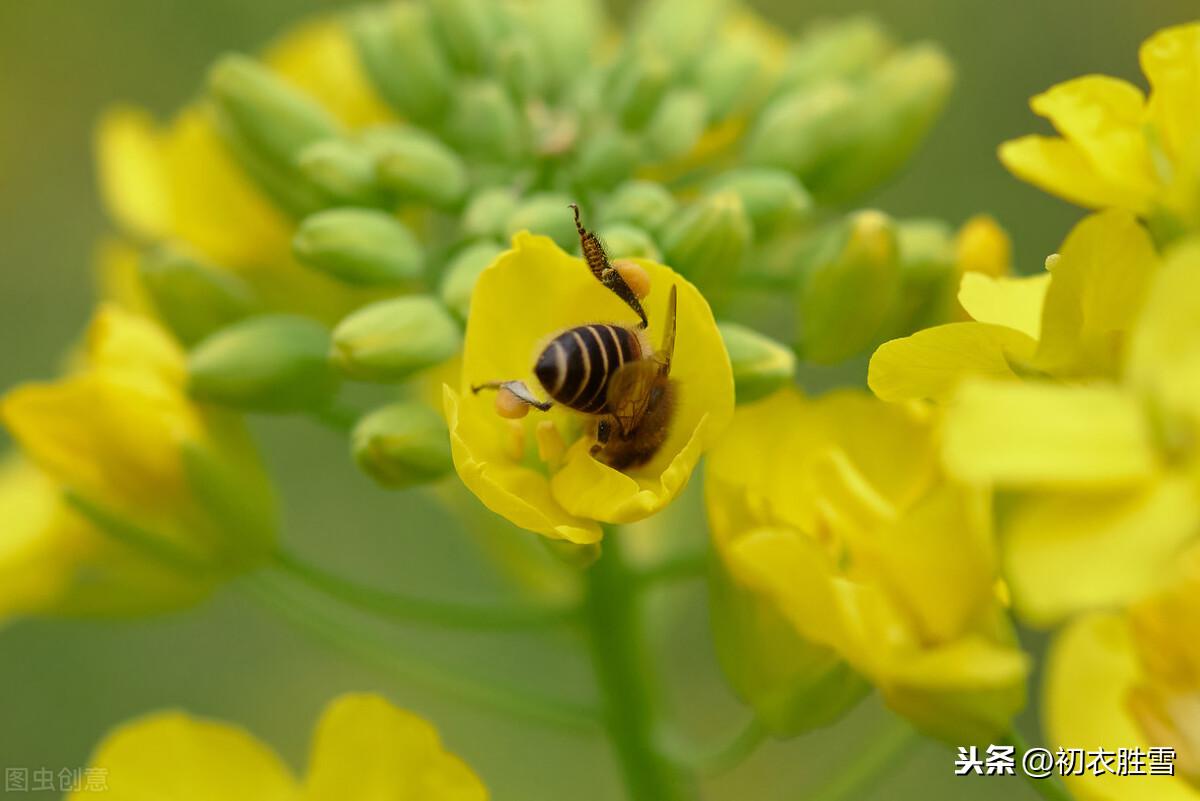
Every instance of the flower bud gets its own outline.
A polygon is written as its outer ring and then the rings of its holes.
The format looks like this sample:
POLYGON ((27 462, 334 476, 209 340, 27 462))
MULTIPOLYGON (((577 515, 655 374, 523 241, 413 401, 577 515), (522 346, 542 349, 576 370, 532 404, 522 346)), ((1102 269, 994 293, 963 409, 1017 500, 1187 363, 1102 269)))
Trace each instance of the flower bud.
POLYGON ((409 128, 391 127, 369 131, 363 141, 374 155, 378 178, 381 184, 397 193, 401 199, 428 203, 441 208, 454 208, 461 200, 468 187, 468 175, 464 163, 454 151, 437 139, 421 131, 409 128))
POLYGON ((286 208, 296 213, 308 213, 329 204, 331 199, 298 168, 299 158, 303 150, 316 142, 336 137, 339 133, 337 124, 322 106, 255 61, 241 56, 229 55, 219 60, 209 74, 209 93, 216 112, 218 128, 225 142, 247 171, 269 195, 286 208))
POLYGON ((675 213, 678 207, 677 201, 670 191, 658 183, 637 180, 625 183, 614 189, 605 202, 602 212, 602 220, 607 224, 622 222, 631 223, 653 233, 659 231, 662 227, 675 213))
POLYGON ((385 204, 382 190, 376 182, 375 165, 370 153, 360 145, 341 139, 331 139, 317 142, 305 148, 299 156, 299 166, 304 175, 326 193, 340 202, 353 205, 380 206, 385 204))
POLYGON ((866 75, 884 59, 892 48, 889 38, 878 21, 868 16, 857 16, 816 24, 793 46, 778 82, 779 90, 787 90, 811 85, 833 78, 845 78, 856 79, 866 75))
POLYGON ((500 32, 501 20, 498 14, 498 4, 491 0, 429 0, 428 5, 432 12, 435 31, 454 65, 463 72, 476 73, 484 72, 491 62, 494 41, 500 32))
POLYGON ((451 110, 445 125, 446 138, 462 151, 474 154, 486 160, 508 163, 518 160, 525 154, 529 137, 524 121, 512 99, 498 82, 487 80, 478 80, 459 85, 455 92, 451 110))
POLYGON ((642 159, 641 143, 630 134, 615 128, 597 130, 582 143, 575 166, 577 180, 588 187, 603 190, 610 188, 632 175, 642 159))
POLYGON ((978 272, 996 278, 1008 276, 1012 271, 1012 243, 1007 233, 992 217, 985 215, 977 215, 968 220, 960 229, 954 241, 955 261, 961 272, 978 272))
POLYGON ((756 41, 751 36, 730 36, 716 43, 715 48, 705 54, 696 69, 696 83, 703 95, 713 120, 723 120, 735 112, 747 108, 759 99, 763 72, 763 62, 768 57, 756 41))
POLYGON ((534 43, 530 39, 513 37, 507 40, 496 51, 497 70, 502 82, 511 95, 521 101, 527 101, 541 96, 546 82, 545 71, 534 43))
POLYGON ((538 193, 520 202, 506 220, 505 229, 506 239, 522 230, 528 230, 534 233, 548 236, 564 249, 569 251, 578 246, 579 238, 569 206, 572 201, 568 196, 556 193, 538 193))
POLYGON ((707 295, 717 299, 730 284, 739 270, 752 238, 751 225, 740 197, 735 192, 723 191, 704 196, 667 223, 659 238, 667 263, 694 282, 707 295))
POLYGON ((139 277, 158 314, 180 341, 187 345, 191 345, 211 333, 252 313, 256 305, 253 291, 237 274, 215 268, 178 249, 163 246, 142 258, 139 265, 139 277))
POLYGON ((668 86, 671 75, 670 64, 655 51, 650 50, 640 53, 630 53, 618 61, 607 93, 609 106, 616 115, 622 126, 628 129, 639 129, 650 119, 668 86))
POLYGON ((263 412, 288 412, 314 409, 326 404, 336 391, 338 380, 329 363, 330 334, 320 323, 305 317, 279 314, 251 317, 220 330, 200 342, 191 352, 188 363, 189 391, 197 400, 263 412))
POLYGON ((746 160, 753 165, 782 168, 793 172, 808 188, 810 178, 817 175, 832 156, 838 152, 858 99, 852 87, 844 81, 831 81, 798 88, 781 95, 766 106, 750 134, 746 146, 746 160))
POLYGON ((546 61, 544 74, 545 88, 549 97, 557 96, 562 88, 573 83, 577 77, 587 71, 591 57, 607 31, 603 0, 527 0, 519 4, 513 4, 538 51, 546 61))
POLYGON ((481 241, 467 246, 451 259, 444 272, 439 291, 441 301, 463 321, 467 318, 472 294, 479 275, 489 265, 506 249, 494 241, 481 241))
POLYGON ((400 402, 380 408, 363 417, 354 428, 351 439, 353 457, 359 468, 384 487, 399 489, 436 481, 449 473, 453 468, 448 431, 445 422, 433 409, 419 402, 400 402))
POLYGON ((515 209, 518 201, 516 193, 509 188, 499 187, 489 187, 481 190, 469 200, 462 216, 460 224, 464 237, 469 238, 481 237, 502 238, 507 234, 506 221, 515 209))
POLYGON ((349 27, 365 69, 381 95, 405 117, 421 124, 428 124, 441 118, 449 104, 453 89, 453 72, 435 37, 429 9, 424 4, 404 2, 363 9, 353 15, 349 27))
POLYGON ((737 403, 749 403, 764 397, 791 382, 795 374, 796 360, 792 350, 749 328, 732 322, 717 322, 732 365, 737 403))
POLYGON ((800 304, 801 328, 801 351, 806 360, 820 364, 834 364, 855 355, 873 342, 894 302, 899 276, 897 236, 895 226, 891 219, 881 212, 870 210, 854 213, 818 242, 803 279, 800 304))
POLYGON ((804 221, 812 213, 813 205, 811 197, 797 179, 787 171, 769 168, 743 168, 721 174, 708 184, 710 190, 731 190, 739 196, 754 227, 756 237, 764 239, 776 232, 804 221))
POLYGON ((404 224, 389 214, 380 210, 345 207, 330 209, 311 215, 302 221, 292 241, 293 255, 304 265, 326 273, 348 284, 360 286, 392 286, 421 277, 423 267, 422 246, 404 224))
POLYGON ((636 226, 626 223, 618 223, 601 228, 598 235, 610 259, 629 258, 642 258, 654 261, 661 261, 662 257, 656 244, 649 234, 636 226))
POLYGON ((694 90, 677 90, 671 92, 663 99, 646 127, 645 136, 650 154, 660 159, 667 160, 681 157, 690 152, 703 135, 708 119, 708 106, 703 94, 694 90))
POLYGON ((841 142, 818 175, 804 182, 816 196, 832 202, 843 201, 862 194, 893 175, 910 157, 941 111, 953 82, 953 69, 943 52, 933 44, 923 44, 908 48, 890 57, 873 75, 859 93, 852 113, 846 123, 841 142))
POLYGON ((453 356, 461 348, 462 338, 459 326, 441 303, 429 296, 407 296, 373 303, 355 311, 338 324, 333 333, 333 360, 344 375, 360 381, 391 382, 402 380, 418 370, 435 365, 453 356))
POLYGON ((637 42, 643 46, 652 47, 667 58, 673 69, 681 69, 689 65, 704 52, 716 38, 716 34, 731 5, 730 0, 655 0, 644 4, 634 21, 633 34, 637 42))
POLYGON ((906 336, 919 329, 944 322, 957 290, 954 274, 954 248, 950 229, 942 220, 917 220, 902 221, 897 227, 899 254, 899 288, 895 304, 885 331, 886 338, 906 336))

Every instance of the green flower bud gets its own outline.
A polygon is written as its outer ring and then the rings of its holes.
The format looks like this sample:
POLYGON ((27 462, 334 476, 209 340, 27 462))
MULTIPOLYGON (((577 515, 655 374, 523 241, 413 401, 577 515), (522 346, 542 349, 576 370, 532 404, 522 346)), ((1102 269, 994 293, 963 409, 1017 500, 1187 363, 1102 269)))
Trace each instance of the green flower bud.
POLYGON ((833 364, 858 354, 875 340, 894 302, 899 278, 897 230, 891 219, 881 212, 870 210, 855 213, 818 240, 802 281, 800 301, 801 351, 807 360, 819 364, 833 364))
POLYGON ((668 94, 659 105, 644 132, 650 153, 663 160, 678 158, 689 152, 701 138, 707 125, 709 108, 703 94, 694 90, 676 90, 668 94))
POLYGON ((696 85, 703 94, 713 119, 721 120, 742 109, 746 108, 756 101, 762 91, 763 61, 765 57, 755 46, 754 41, 747 37, 729 37, 723 39, 711 50, 705 54, 696 69, 696 85))
POLYGON ((510 238, 514 234, 522 230, 528 230, 534 233, 548 236, 565 250, 570 250, 578 246, 579 239, 569 205, 572 201, 570 197, 556 193, 540 193, 531 196, 520 203, 508 217, 505 226, 505 239, 510 238))
POLYGON ((402 380, 418 370, 438 364, 455 355, 461 347, 462 337, 459 326, 444 306, 435 299, 427 296, 407 296, 370 304, 352 313, 338 324, 333 333, 333 360, 344 375, 357 380, 376 382, 392 382, 402 380))
POLYGON ((953 69, 943 52, 934 45, 924 44, 906 49, 888 59, 862 89, 844 133, 841 146, 817 176, 805 183, 819 197, 837 202, 858 196, 890 177, 908 160, 942 110, 953 82, 953 69))
POLYGON ((512 99, 501 85, 493 81, 474 81, 458 86, 450 113, 445 125, 446 138, 464 152, 475 154, 482 158, 508 163, 524 157, 529 137, 524 121, 512 99))
POLYGON ((188 366, 189 391, 197 400, 263 412, 287 412, 315 409, 327 404, 337 389, 338 380, 329 363, 330 337, 324 326, 312 319, 291 315, 263 315, 246 319, 216 332, 198 344, 190 354, 188 366))
POLYGON ((593 53, 606 30, 603 5, 599 0, 525 0, 514 8, 546 66, 543 75, 547 94, 553 98, 565 87, 573 84, 578 76, 588 71, 593 53))
POLYGON ((177 337, 186 345, 191 345, 214 331, 245 317, 254 311, 256 303, 253 291, 242 279, 232 272, 215 268, 178 249, 163 247, 145 256, 138 265, 140 278, 160 317, 177 337))
POLYGON ((651 47, 665 56, 676 70, 685 68, 701 55, 715 39, 719 27, 732 5, 731 0, 653 0, 644 4, 634 21, 633 33, 636 41, 643 46, 651 47))
POLYGON ((421 124, 426 124, 439 120, 448 106, 453 90, 453 72, 435 37, 429 8, 419 3, 405 2, 363 9, 352 16, 349 27, 365 69, 379 93, 405 117, 421 124))
POLYGON ((511 37, 496 50, 497 72, 509 93, 520 101, 526 101, 542 95, 546 81, 545 71, 535 44, 526 37, 511 37))
POLYGON ((617 187, 607 198, 602 209, 602 219, 606 225, 620 222, 629 222, 653 233, 659 231, 677 211, 678 203, 670 191, 658 183, 637 180, 625 183, 617 187))
POLYGON ((353 430, 351 441, 353 458, 360 468, 382 486, 397 489, 433 482, 453 471, 449 437, 445 422, 434 410, 419 402, 403 402, 389 405, 374 411, 361 419, 353 430))
POLYGON ((718 326, 730 358, 734 377, 737 403, 747 403, 760 399, 791 383, 795 374, 796 360, 792 350, 749 328, 732 322, 719 322, 718 326))
POLYGON ((428 203, 441 208, 455 208, 467 190, 469 181, 466 168, 462 160, 451 148, 432 136, 416 129, 395 127, 373 129, 364 134, 364 143, 374 155, 378 179, 381 184, 397 193, 401 199, 428 203))
POLYGON ((477 280, 481 272, 495 260, 506 249, 494 241, 481 241, 467 246, 451 259, 445 270, 439 292, 442 302, 462 320, 467 318, 472 294, 477 280))
POLYGON ((454 65, 464 72, 479 73, 484 72, 491 62, 494 41, 500 32, 503 21, 499 15, 498 4, 491 0, 428 0, 429 7, 432 11, 435 31, 454 65))
POLYGON ((516 209, 518 198, 513 190, 501 187, 490 187, 481 190, 470 199, 461 218, 462 235, 467 238, 504 238, 507 233, 507 220, 516 209))
POLYGON ((704 196, 679 214, 665 226, 659 238, 667 263, 697 284, 705 294, 719 300, 738 272, 752 239, 752 227, 740 197, 735 192, 723 191, 704 196))
POLYGON ((379 210, 346 207, 326 210, 305 218, 299 227, 292 241, 293 255, 304 265, 326 273, 348 284, 363 286, 392 286, 421 277, 423 269, 423 255, 420 243, 404 224, 388 213, 379 210))
POLYGON ((865 76, 886 57, 893 46, 887 34, 877 20, 868 16, 857 16, 838 20, 827 21, 814 25, 792 48, 777 85, 783 91, 811 85, 833 78, 856 79, 865 76))
POLYGON ((580 184, 592 189, 607 190, 632 175, 642 159, 642 149, 638 139, 619 129, 607 128, 596 131, 581 144, 575 166, 577 179, 580 184))
POLYGON ((322 106, 255 61, 241 56, 229 55, 220 59, 211 70, 209 77, 209 92, 216 114, 218 129, 230 150, 262 188, 286 209, 298 214, 308 213, 329 204, 331 198, 309 179, 299 167, 299 156, 305 148, 319 141, 338 137, 338 125, 322 106))
POLYGON ((332 139, 318 142, 307 147, 301 152, 298 163, 302 172, 310 181, 339 202, 353 205, 380 206, 385 204, 384 193, 376 181, 375 163, 370 153, 362 145, 339 139, 332 139))
POLYGON ((902 221, 898 226, 899 270, 899 287, 896 301, 885 330, 886 339, 905 336, 916 330, 943 322, 957 291, 954 234, 948 225, 940 220, 918 220, 902 221))
POLYGON ((624 258, 642 258, 661 263, 662 256, 652 237, 645 231, 629 223, 616 223, 611 225, 607 225, 600 229, 599 236, 607 254, 611 259, 624 258))
POLYGON ((622 125, 629 129, 639 129, 649 120, 668 86, 671 76, 671 68, 668 62, 653 49, 637 53, 629 53, 618 61, 607 92, 608 104, 622 125))
POLYGON ((753 165, 782 168, 795 173, 806 186, 819 175, 828 162, 844 145, 845 130, 853 115, 858 98, 850 84, 842 81, 831 81, 795 89, 773 100, 763 111, 748 138, 746 149, 746 161, 753 165))
POLYGON ((731 190, 741 198, 755 230, 756 237, 764 239, 774 233, 802 223, 811 215, 813 208, 812 199, 799 181, 790 173, 783 170, 768 168, 743 168, 721 174, 709 183, 710 190, 731 190))

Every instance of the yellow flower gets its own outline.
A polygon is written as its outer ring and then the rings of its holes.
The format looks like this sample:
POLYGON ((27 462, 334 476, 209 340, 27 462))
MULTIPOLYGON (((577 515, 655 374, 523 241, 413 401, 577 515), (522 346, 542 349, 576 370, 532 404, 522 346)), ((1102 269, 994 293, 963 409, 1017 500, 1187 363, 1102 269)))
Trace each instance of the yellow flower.
MULTIPOLYGON (((109 734, 92 755, 90 767, 103 773, 106 797, 116 801, 137 801, 148 798, 170 801, 362 801, 387 798, 393 801, 485 801, 489 795, 477 776, 459 758, 445 751, 434 728, 426 721, 372 694, 345 695, 329 703, 314 733, 306 777, 300 781, 274 751, 237 726, 194 718, 179 712, 155 713, 122 725, 109 734)), ((92 791, 82 788, 67 797, 73 801, 91 797, 92 791)))
MULTIPOLYGON (((1074 612, 1132 602, 1169 579, 1180 552, 1200 534, 1200 387, 1200 242, 1193 241, 1172 251, 1155 273, 1140 312, 1124 338, 1118 379, 1086 383, 1057 383, 1042 379, 1023 382, 981 377, 965 383, 954 396, 945 421, 943 457, 948 471, 961 479, 984 486, 1022 491, 1004 521, 1003 547, 1006 571, 1018 609, 1032 622, 1046 625, 1074 612), (1071 581, 1062 581, 1063 570, 1070 570, 1071 581)), ((1085 296, 1096 299, 1106 290, 1088 286, 1085 296)), ((1133 315, 1112 305, 1112 311, 1123 320, 1133 315)), ((1122 275, 1115 288, 1128 286, 1122 275)))
POLYGON ((1027 664, 1014 639, 996 595, 995 559, 984 495, 946 482, 939 475, 930 421, 913 409, 885 404, 858 392, 844 391, 809 400, 787 390, 764 401, 739 408, 729 433, 713 451, 706 479, 707 502, 716 551, 733 580, 774 607, 804 640, 830 651, 878 687, 889 705, 926 731, 946 739, 975 742, 1004 733, 1022 705, 1027 664))
POLYGON ((1160 262, 1147 232, 1127 212, 1109 211, 1086 218, 1068 236, 1059 255, 1048 261, 1050 271, 1019 278, 994 278, 978 272, 964 272, 957 299, 973 320, 937 326, 882 344, 871 358, 868 383, 878 397, 891 401, 922 399, 941 401, 950 398, 961 381, 968 377, 1008 379, 1037 374, 1066 378, 1108 377, 1118 373, 1133 321, 1160 262))
POLYGON ((1175 229, 1200 227, 1200 117, 1194 111, 1200 103, 1200 22, 1161 30, 1141 45, 1140 60, 1152 91, 1148 98, 1133 84, 1107 76, 1091 75, 1064 82, 1033 98, 1033 111, 1051 121, 1060 135, 1056 137, 1029 135, 1003 144, 999 152, 1001 160, 1015 175, 1067 200, 1092 208, 1122 208, 1175 229))
POLYGON ((649 274, 652 290, 642 302, 649 319, 648 339, 657 346, 661 340, 668 293, 673 285, 678 291, 677 336, 670 377, 677 382, 679 397, 666 442, 646 465, 622 473, 596 460, 588 452, 593 440, 584 434, 585 419, 558 405, 545 414, 536 411, 521 420, 501 419, 494 410, 493 397, 472 393, 469 387, 489 381, 523 379, 533 388, 532 369, 540 344, 566 328, 595 321, 634 325, 637 320, 627 306, 593 277, 583 261, 566 254, 547 238, 519 232, 512 246, 482 273, 474 291, 466 332, 460 390, 444 387, 444 401, 455 466, 462 480, 488 507, 520 527, 579 544, 595 543, 603 536, 599 522, 624 523, 642 519, 662 509, 685 486, 699 458, 726 426, 733 410, 733 382, 730 364, 709 306, 694 286, 665 266, 636 259, 649 274))
POLYGON ((1084 775, 1066 779, 1079 798, 1091 801, 1197 801, 1200 797, 1200 577, 1193 559, 1189 576, 1166 592, 1132 608, 1126 614, 1094 614, 1075 621, 1058 636, 1048 662, 1045 690, 1046 728, 1051 744, 1063 747, 1105 748, 1113 752, 1120 748, 1174 748, 1176 777, 1084 775))
MULTIPOLYGON (((123 105, 109 110, 101 119, 95 136, 99 179, 106 206, 126 235, 140 242, 172 242, 247 280, 266 307, 311 313, 331 320, 368 296, 296 263, 290 252, 294 223, 252 182, 219 138, 211 108, 203 102, 184 107, 167 126, 161 125, 147 111, 123 105)), ((320 102, 344 124, 353 128, 389 118, 359 70, 353 47, 341 25, 325 19, 302 26, 269 48, 264 60, 276 73, 320 102)), ((128 289, 128 279, 107 275, 129 265, 114 261, 101 263, 102 285, 120 281, 128 289)))
POLYGON ((0 400, 0 416, 36 469, 22 461, 7 471, 3 481, 5 512, 16 525, 4 545, 4 570, 23 571, 41 563, 41 589, 24 602, 7 599, 0 604, 0 613, 28 611, 75 614, 109 614, 186 603, 200 596, 217 578, 260 560, 271 546, 274 533, 269 488, 242 429, 233 420, 196 407, 184 393, 184 355, 171 338, 152 322, 112 307, 101 307, 88 331, 82 368, 55 382, 19 386, 0 400))

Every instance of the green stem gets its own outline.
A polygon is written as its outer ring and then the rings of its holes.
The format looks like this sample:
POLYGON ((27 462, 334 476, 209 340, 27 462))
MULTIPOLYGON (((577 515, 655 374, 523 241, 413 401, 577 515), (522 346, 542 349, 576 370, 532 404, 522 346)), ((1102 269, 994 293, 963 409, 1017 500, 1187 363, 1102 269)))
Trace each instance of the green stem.
POLYGON ((640 571, 637 576, 638 583, 646 586, 662 583, 693 579, 704 576, 709 563, 709 554, 705 551, 681 554, 671 557, 640 571))
POLYGON ((806 801, 842 801, 858 797, 877 779, 891 770, 920 740, 919 734, 903 721, 895 721, 863 749, 849 765, 834 778, 822 786, 813 794, 807 797, 806 801))
POLYGON ((372 633, 330 616, 315 606, 303 603, 260 575, 251 574, 242 580, 242 586, 259 601, 294 626, 339 651, 384 671, 406 683, 417 683, 443 693, 450 697, 483 707, 505 716, 513 716, 570 730, 595 732, 601 714, 593 706, 538 695, 519 688, 496 686, 462 674, 449 666, 431 663, 421 654, 405 651, 395 643, 382 641, 372 633))
POLYGON ((352 433, 361 415, 357 410, 335 401, 327 406, 310 411, 310 416, 315 420, 334 432, 345 434, 352 433))
POLYGON ((695 747, 678 747, 672 758, 679 765, 704 777, 714 777, 725 773, 741 764, 765 741, 768 731, 757 717, 753 717, 732 739, 716 748, 703 751, 695 747))
POLYGON ((571 620, 578 611, 569 606, 474 606, 456 603, 436 601, 393 593, 362 585, 329 572, 287 551, 279 550, 274 555, 274 565, 293 578, 322 593, 357 609, 396 621, 420 623, 455 629, 496 630, 528 629, 557 625, 571 620))
MULTIPOLYGON (((1043 778, 1035 778, 1029 775, 1025 771, 1018 769, 1018 774, 1022 776, 1034 792, 1047 801, 1074 801, 1073 797, 1059 776, 1053 775, 1043 778)), ((1020 765, 1022 757, 1029 748, 1029 744, 1016 728, 1012 728, 1004 740, 1004 744, 1014 746, 1017 764, 1020 765)))
POLYGON ((655 692, 647 657, 642 645, 641 611, 637 593, 632 591, 637 576, 623 560, 618 531, 609 527, 603 542, 601 556, 588 570, 585 615, 593 667, 602 696, 604 722, 631 801, 682 801, 696 797, 691 778, 656 751, 655 744, 655 692))

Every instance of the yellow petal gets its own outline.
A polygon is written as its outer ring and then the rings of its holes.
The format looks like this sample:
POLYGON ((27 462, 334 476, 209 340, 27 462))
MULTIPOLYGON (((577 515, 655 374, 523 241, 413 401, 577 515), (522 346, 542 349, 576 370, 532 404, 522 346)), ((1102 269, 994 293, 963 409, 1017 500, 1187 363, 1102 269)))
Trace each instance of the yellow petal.
MULTIPOLYGON (((1127 375, 1134 385, 1162 411, 1190 422, 1193 431, 1200 432, 1200 411, 1195 400, 1200 396, 1200 241, 1192 240, 1172 251, 1163 267, 1155 277, 1131 338, 1127 375)), ((1169 437, 1176 432, 1166 431, 1169 437)))
POLYGON ((263 55, 264 62, 290 82, 316 100, 342 122, 354 129, 395 119, 377 95, 361 67, 358 55, 343 23, 333 18, 319 18, 295 27, 270 46, 263 55))
POLYGON ((0 463, 0 505, 5 521, 0 538, 0 623, 12 616, 30 613, 47 607, 63 592, 69 578, 69 572, 58 554, 69 550, 77 537, 61 507, 60 493, 50 480, 24 460, 7 456, 0 463))
POLYGON ((1051 278, 1049 273, 1017 278, 994 277, 977 272, 965 272, 962 278, 958 294, 958 302, 975 321, 1011 328, 1035 340, 1040 339, 1042 309, 1051 278))
MULTIPOLYGON (((661 343, 667 299, 672 285, 678 290, 677 336, 670 374, 679 395, 667 437, 658 454, 645 465, 621 474, 589 457, 587 435, 568 450, 565 466, 548 483, 542 472, 509 454, 509 423, 496 415, 490 395, 470 393, 469 387, 489 381, 521 379, 541 395, 541 388, 532 375, 533 361, 548 338, 571 326, 598 321, 631 325, 637 318, 616 296, 598 283, 580 259, 570 257, 547 238, 522 233, 513 238, 513 247, 481 274, 475 290, 464 344, 462 394, 447 394, 447 415, 453 402, 456 417, 451 429, 459 472, 487 505, 522 526, 547 533, 563 526, 577 529, 568 537, 581 542, 595 541, 595 525, 584 528, 579 521, 631 522, 658 511, 683 488, 697 460, 726 426, 733 410, 732 369, 708 305, 694 287, 665 266, 639 260, 651 279, 651 292, 642 302, 651 323, 646 335, 650 343, 661 343), (542 484, 548 487, 554 501, 548 504, 542 484)), ((586 428, 586 420, 559 406, 548 414, 564 432, 586 428)), ((540 414, 535 412, 520 423, 527 428, 534 426, 540 414)))
MULTIPOLYGON (((89 766, 103 770, 108 790, 102 794, 110 801, 215 801, 297 801, 298 789, 286 766, 276 754, 244 731, 228 724, 198 720, 176 711, 151 715, 118 727, 98 746, 90 761, 89 766)), ((67 797, 72 801, 84 801, 94 796, 93 792, 79 790, 67 797)))
POLYGON ((489 796, 481 782, 464 762, 445 751, 434 728, 425 720, 395 707, 379 696, 365 694, 343 695, 328 706, 315 732, 304 796, 309 801, 342 801, 352 799, 386 799, 390 801, 485 801, 489 796))
POLYGON ((942 401, 950 397, 963 379, 968 377, 1015 378, 1013 365, 1030 361, 1036 349, 1036 342, 1024 333, 1004 326, 973 322, 947 324, 919 331, 910 336, 886 342, 877 349, 870 360, 867 384, 881 400, 892 401, 927 399, 942 401))
POLYGON ((1087 218, 1075 227, 1064 243, 1060 258, 1055 265, 1044 305, 1041 339, 1036 361, 1040 368, 1058 375, 1110 375, 1114 373, 1124 351, 1126 336, 1136 318, 1151 280, 1159 265, 1159 259, 1149 234, 1132 215, 1121 211, 1107 211, 1087 218))
POLYGON ((1032 99, 1031 106, 1036 113, 1049 119, 1063 136, 1084 154, 1097 174, 1114 185, 1124 187, 1132 195, 1151 195, 1157 190, 1157 182, 1142 127, 1145 99, 1140 89, 1125 81, 1101 75, 1089 75, 1061 83, 1032 99))
POLYGON ((1124 492, 1035 495, 1021 501, 1004 526, 1003 549, 1006 573, 1015 604, 1022 617, 1036 625, 1050 625, 1080 611, 1126 605, 1168 581, 1183 550, 1195 540, 1200 522, 1200 499, 1191 483, 1182 479, 1168 479, 1146 488, 1124 492), (1069 571, 1070 580, 1064 580, 1064 570, 1069 571))
POLYGON ((1133 397, 1106 386, 1065 386, 1032 382, 1022 383, 979 380, 964 383, 946 417, 943 449, 944 463, 952 474, 964 481, 1014 487, 1036 486, 1087 487, 1115 486, 1149 480, 1157 473, 1158 464, 1150 430, 1139 405, 1133 397))
POLYGON ((96 249, 95 264, 96 282, 100 301, 115 305, 124 310, 153 317, 156 313, 152 300, 143 285, 140 274, 141 254, 131 243, 114 238, 109 238, 102 241, 96 249))
POLYGON ((165 154, 161 135, 153 118, 144 110, 122 106, 108 110, 100 119, 95 138, 96 158, 98 166, 100 188, 109 211, 122 227, 139 237, 158 238, 167 234, 171 226, 170 195, 165 172, 165 154))
POLYGON ((86 356, 89 369, 108 370, 128 378, 140 378, 183 390, 186 376, 186 357, 180 346, 164 329, 149 318, 105 303, 97 310, 86 336, 86 356))
POLYGON ((1017 177, 1066 200, 1088 208, 1121 208, 1143 215, 1149 211, 1152 198, 1111 181, 1099 174, 1084 152, 1074 144, 1059 138, 1028 135, 1004 143, 1000 146, 999 157, 1004 166, 1017 177))
MULTIPOLYGON (((1140 674, 1129 631, 1124 620, 1114 615, 1093 615, 1075 621, 1058 636, 1048 656, 1044 689, 1044 719, 1050 747, 1116 750, 1120 748, 1148 748, 1162 743, 1148 741, 1128 711, 1128 695, 1140 674)), ((1066 776, 1068 787, 1083 801, 1197 801, 1200 796, 1181 779, 1173 777, 1094 775, 1066 776)))
POLYGON ((1141 66, 1149 81, 1151 88, 1149 116, 1161 134, 1168 153, 1176 162, 1189 162, 1194 165, 1200 141, 1200 57, 1200 23, 1191 23, 1161 30, 1146 41, 1140 51, 1141 66))

